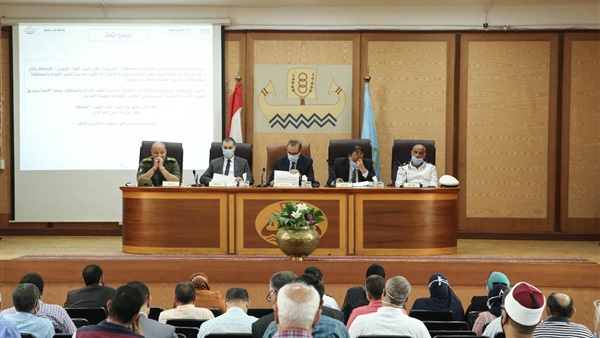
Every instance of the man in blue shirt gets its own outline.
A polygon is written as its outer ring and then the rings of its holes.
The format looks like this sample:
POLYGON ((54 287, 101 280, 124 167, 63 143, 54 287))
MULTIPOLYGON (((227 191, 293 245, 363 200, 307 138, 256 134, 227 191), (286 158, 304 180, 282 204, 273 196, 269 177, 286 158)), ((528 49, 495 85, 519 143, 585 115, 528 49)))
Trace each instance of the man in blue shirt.
POLYGON ((38 288, 34 284, 28 283, 23 283, 16 286, 12 294, 13 303, 17 312, 13 314, 9 314, 3 317, 14 324, 14 325, 20 333, 27 333, 32 334, 37 338, 52 338, 55 332, 54 328, 50 320, 35 316, 35 314, 38 310, 39 306, 40 293, 38 288))

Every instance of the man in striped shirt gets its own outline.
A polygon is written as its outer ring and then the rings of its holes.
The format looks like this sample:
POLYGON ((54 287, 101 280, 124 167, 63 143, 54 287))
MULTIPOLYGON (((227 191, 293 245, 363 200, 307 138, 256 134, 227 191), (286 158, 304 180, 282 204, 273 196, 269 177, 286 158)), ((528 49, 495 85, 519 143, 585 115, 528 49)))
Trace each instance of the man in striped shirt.
POLYGON ((573 299, 565 293, 559 292, 551 294, 548 298, 546 311, 548 318, 537 326, 534 332, 534 338, 552 338, 556 337, 565 338, 592 338, 592 334, 590 330, 583 325, 571 322, 570 319, 574 314, 576 310, 575 309, 573 299))
MULTIPOLYGON (((34 272, 24 275, 20 281, 20 284, 29 283, 36 285, 39 290, 40 295, 39 304, 39 308, 35 316, 50 320, 56 332, 67 333, 73 333, 76 331, 76 327, 64 308, 58 305, 52 304, 47 304, 42 301, 44 286, 43 278, 37 273, 34 272)), ((1 312, 0 315, 13 314, 17 312, 14 306, 1 312)))

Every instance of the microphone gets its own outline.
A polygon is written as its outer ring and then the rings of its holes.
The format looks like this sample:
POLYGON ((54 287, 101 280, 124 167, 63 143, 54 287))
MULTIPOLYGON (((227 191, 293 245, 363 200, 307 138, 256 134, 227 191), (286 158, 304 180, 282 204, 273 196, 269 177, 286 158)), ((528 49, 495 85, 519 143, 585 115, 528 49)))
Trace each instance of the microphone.
POLYGON ((261 176, 260 178, 261 182, 259 186, 258 184, 258 187, 267 187, 268 185, 268 184, 264 182, 264 177, 266 170, 267 169, 263 167, 262 170, 261 176))
POLYGON ((406 183, 408 179, 408 175, 406 170, 402 167, 408 164, 406 163, 402 163, 398 160, 396 158, 396 163, 401 170, 404 171, 405 176, 404 178, 404 182, 402 183, 406 183))
POLYGON ((190 186, 194 187, 198 187, 201 185, 198 182, 198 175, 196 171, 196 170, 191 171, 193 172, 193 176, 194 176, 195 183, 190 186))
POLYGON ((327 186, 330 187, 335 187, 336 179, 337 178, 335 173, 332 169, 329 164, 329 160, 327 160, 327 167, 329 171, 329 172, 333 178, 334 179, 330 182, 327 182, 327 186))

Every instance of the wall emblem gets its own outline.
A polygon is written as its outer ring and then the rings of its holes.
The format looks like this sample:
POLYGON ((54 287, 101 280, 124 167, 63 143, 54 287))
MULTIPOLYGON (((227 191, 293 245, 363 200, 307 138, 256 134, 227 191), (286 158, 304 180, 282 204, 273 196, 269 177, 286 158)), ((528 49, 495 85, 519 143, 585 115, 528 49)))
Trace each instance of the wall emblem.
POLYGON ((337 102, 333 104, 306 104, 307 100, 318 100, 316 88, 317 80, 317 70, 310 68, 293 68, 288 70, 286 85, 287 98, 293 100, 298 100, 297 105, 271 105, 267 100, 270 95, 277 95, 272 80, 261 90, 258 99, 258 104, 262 113, 267 119, 270 126, 272 128, 278 125, 284 129, 290 126, 297 129, 301 126, 308 128, 315 126, 322 128, 328 124, 335 127, 344 109, 346 101, 346 95, 343 89, 335 83, 335 79, 332 79, 329 89, 328 94, 337 96, 337 102))

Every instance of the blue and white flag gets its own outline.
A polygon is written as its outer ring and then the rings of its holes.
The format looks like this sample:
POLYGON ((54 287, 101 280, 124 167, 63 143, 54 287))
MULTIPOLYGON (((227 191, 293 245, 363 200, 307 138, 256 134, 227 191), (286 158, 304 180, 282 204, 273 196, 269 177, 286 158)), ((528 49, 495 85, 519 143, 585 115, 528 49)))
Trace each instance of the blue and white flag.
POLYGON ((375 123, 373 109, 370 96, 369 88, 369 84, 365 82, 364 105, 363 118, 363 122, 361 136, 362 139, 371 139, 372 154, 372 158, 375 172, 378 180, 381 181, 380 164, 378 141, 378 137, 375 123))

